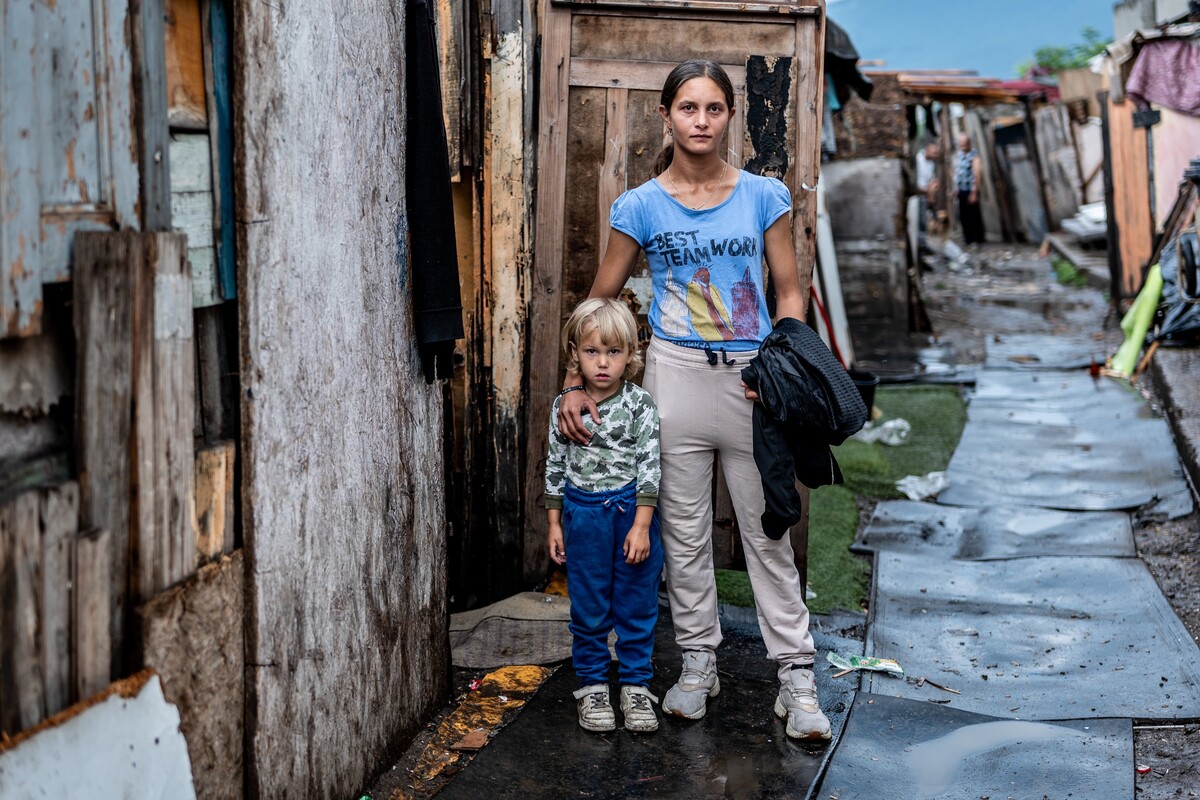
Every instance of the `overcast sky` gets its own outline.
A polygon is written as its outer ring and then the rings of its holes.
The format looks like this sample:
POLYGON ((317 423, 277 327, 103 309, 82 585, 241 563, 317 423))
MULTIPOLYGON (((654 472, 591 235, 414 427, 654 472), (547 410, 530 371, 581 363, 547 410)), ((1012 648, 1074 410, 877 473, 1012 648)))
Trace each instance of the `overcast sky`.
POLYGON ((1035 48, 1045 45, 1069 45, 1083 42, 1081 31, 1085 24, 1097 29, 1106 39, 1112 36, 1112 0, 827 0, 828 17, 847 31, 862 59, 883 59, 888 69, 976 69, 982 76, 1006 79, 1016 77, 1016 65, 1031 58, 1035 48))

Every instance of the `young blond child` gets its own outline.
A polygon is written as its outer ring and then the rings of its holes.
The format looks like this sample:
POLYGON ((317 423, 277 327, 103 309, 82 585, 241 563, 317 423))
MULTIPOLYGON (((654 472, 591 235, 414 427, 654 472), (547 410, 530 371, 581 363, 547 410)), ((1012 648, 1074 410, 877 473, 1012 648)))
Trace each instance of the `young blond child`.
POLYGON ((651 656, 658 611, 657 588, 664 560, 656 511, 660 475, 659 422, 656 408, 648 392, 628 380, 640 366, 635 318, 624 304, 608 298, 586 300, 577 307, 563 329, 562 340, 570 369, 582 376, 582 384, 565 387, 551 410, 545 496, 549 525, 548 546, 552 560, 566 566, 571 607, 572 656, 580 687, 575 693, 580 725, 590 731, 610 731, 616 728, 615 714, 609 699, 609 632, 616 630, 621 709, 626 730, 642 733, 656 731, 659 724, 648 685, 652 675, 651 656), (570 441, 558 431, 557 416, 561 398, 572 391, 585 391, 598 405, 601 419, 584 422, 593 435, 587 446, 570 441))

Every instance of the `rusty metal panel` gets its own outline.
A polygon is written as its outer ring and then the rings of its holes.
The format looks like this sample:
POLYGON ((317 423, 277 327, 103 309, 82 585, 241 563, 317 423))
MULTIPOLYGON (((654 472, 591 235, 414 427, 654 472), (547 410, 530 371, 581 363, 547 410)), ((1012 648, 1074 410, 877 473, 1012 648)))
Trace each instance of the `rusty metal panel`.
POLYGON ((71 240, 75 231, 137 226, 138 173, 133 132, 133 103, 129 47, 125 33, 128 0, 62 0, 56 3, 17 0, 5 3, 0 14, 0 52, 2 83, 0 87, 0 218, 4 223, 0 242, 0 305, 3 315, 0 337, 32 335, 40 329, 41 284, 69 279, 71 240))

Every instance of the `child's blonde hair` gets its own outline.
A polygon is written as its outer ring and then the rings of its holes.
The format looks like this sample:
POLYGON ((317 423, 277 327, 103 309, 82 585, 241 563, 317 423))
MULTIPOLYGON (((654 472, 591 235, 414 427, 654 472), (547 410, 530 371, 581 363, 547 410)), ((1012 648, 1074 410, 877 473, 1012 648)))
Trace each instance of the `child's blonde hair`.
POLYGON ((562 329, 562 345, 567 358, 569 371, 579 372, 579 360, 576 349, 583 338, 595 330, 604 344, 618 343, 628 348, 630 355, 623 377, 627 379, 633 377, 641 367, 642 360, 637 341, 637 323, 632 313, 624 303, 611 298, 592 298, 583 301, 574 310, 562 329))

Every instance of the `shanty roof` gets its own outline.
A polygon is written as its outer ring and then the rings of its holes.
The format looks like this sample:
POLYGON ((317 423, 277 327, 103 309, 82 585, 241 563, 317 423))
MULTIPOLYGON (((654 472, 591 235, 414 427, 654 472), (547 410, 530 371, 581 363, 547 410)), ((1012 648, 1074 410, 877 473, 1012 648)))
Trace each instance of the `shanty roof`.
POLYGON ((1025 100, 1056 101, 1059 95, 1057 87, 1030 80, 1003 80, 981 77, 968 71, 907 71, 896 73, 900 84, 908 94, 926 101, 957 102, 969 105, 974 104, 1019 103, 1025 100))

